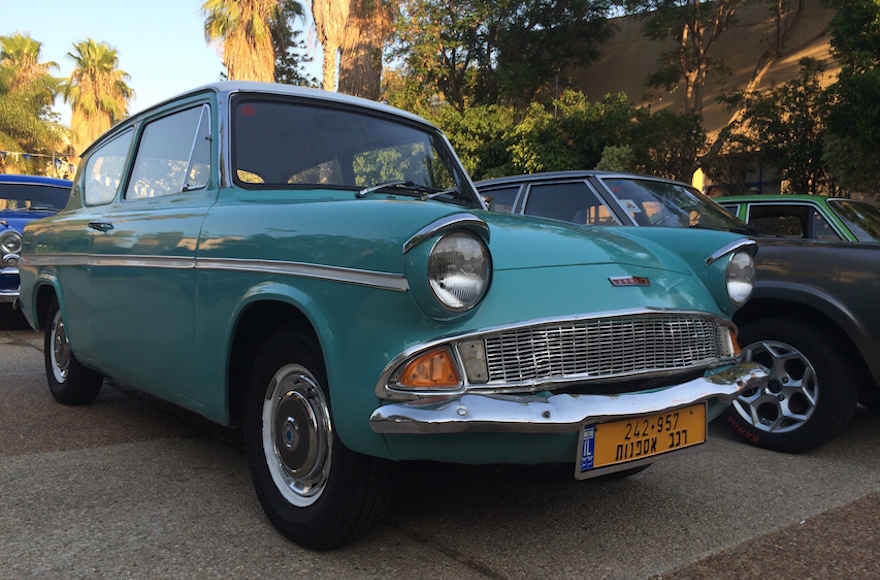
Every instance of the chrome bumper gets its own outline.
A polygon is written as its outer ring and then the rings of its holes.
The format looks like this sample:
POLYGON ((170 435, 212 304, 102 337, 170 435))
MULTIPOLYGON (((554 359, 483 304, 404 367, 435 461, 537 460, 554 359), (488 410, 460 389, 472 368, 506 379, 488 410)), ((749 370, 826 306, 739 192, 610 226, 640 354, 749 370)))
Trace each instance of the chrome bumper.
POLYGON ((392 403, 378 408, 371 414, 370 425, 374 433, 413 434, 480 432, 548 433, 577 431, 585 424, 599 423, 664 411, 714 399, 727 403, 744 391, 764 386, 770 379, 769 371, 757 363, 743 362, 719 372, 660 390, 612 395, 572 395, 564 394, 545 396, 531 394, 513 395, 466 394, 441 401, 392 403))

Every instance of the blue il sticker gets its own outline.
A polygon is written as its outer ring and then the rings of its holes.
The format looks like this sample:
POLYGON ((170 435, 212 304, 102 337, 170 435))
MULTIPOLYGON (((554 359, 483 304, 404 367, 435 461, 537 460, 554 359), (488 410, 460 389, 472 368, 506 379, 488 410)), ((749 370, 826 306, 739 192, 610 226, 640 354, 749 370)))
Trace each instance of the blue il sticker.
POLYGON ((595 426, 584 427, 580 472, 588 471, 593 468, 594 454, 594 444, 595 426))

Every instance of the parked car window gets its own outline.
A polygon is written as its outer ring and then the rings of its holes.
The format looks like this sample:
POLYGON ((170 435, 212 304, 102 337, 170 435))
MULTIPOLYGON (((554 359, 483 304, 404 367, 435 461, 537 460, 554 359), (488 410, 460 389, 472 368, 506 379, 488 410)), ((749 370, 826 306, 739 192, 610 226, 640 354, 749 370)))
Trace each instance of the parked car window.
POLYGON ((837 240, 841 239, 830 224, 817 210, 810 206, 790 204, 776 205, 763 204, 750 206, 748 220, 749 224, 761 230, 768 231, 776 235, 791 238, 808 238, 824 240, 837 240))
POLYGON ((678 227, 694 227, 735 231, 743 231, 745 227, 743 223, 729 214, 720 206, 701 194, 696 190, 679 183, 646 179, 622 178, 602 178, 604 183, 639 226, 678 227))
POLYGON ((241 100, 235 105, 233 135, 234 178, 242 185, 271 187, 298 186, 335 186, 360 189, 395 180, 407 181, 419 186, 440 189, 464 187, 465 179, 455 171, 456 166, 440 136, 409 124, 353 110, 320 108, 299 103, 252 100, 241 100))
POLYGON ((210 122, 208 105, 204 105, 167 116, 146 125, 138 148, 131 179, 126 192, 126 199, 138 199, 164 196, 202 188, 206 185, 210 174, 210 122))
POLYGON ((70 193, 70 188, 59 187, 43 184, 3 183, 0 187, 0 211, 39 210, 43 209, 48 210, 60 211, 66 206, 70 193))
POLYGON ((112 139, 91 154, 85 169, 83 186, 85 203, 89 205, 95 205, 109 203, 115 198, 123 173, 127 156, 133 136, 133 131, 129 130, 112 139))
POLYGON ((505 213, 512 213, 515 202, 520 189, 519 184, 514 186, 502 187, 485 191, 485 195, 491 198, 492 202, 492 210, 505 213))
POLYGON ((589 187, 583 182, 555 183, 534 185, 530 187, 524 214, 546 217, 576 223, 580 225, 620 225, 609 210, 589 187))
POLYGON ((828 201, 828 205, 849 228, 852 233, 860 242, 880 242, 880 208, 866 203, 850 200, 833 199, 828 201))

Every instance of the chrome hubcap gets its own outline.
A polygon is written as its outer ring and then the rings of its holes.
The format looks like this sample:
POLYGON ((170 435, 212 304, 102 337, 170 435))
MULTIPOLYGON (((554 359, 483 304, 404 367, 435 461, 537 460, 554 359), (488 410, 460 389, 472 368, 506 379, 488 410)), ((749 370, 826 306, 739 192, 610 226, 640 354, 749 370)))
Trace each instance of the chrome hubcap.
POLYGON ((745 359, 757 362, 769 368, 771 372, 770 380, 765 387, 745 392, 732 403, 740 417, 758 429, 766 432, 781 433, 790 432, 799 428, 814 415, 819 394, 819 385, 815 370, 806 357, 796 349, 786 343, 775 341, 762 341, 748 346, 744 349, 745 359))
POLYGON ((56 382, 60 384, 66 381, 68 376, 71 352, 67 338, 60 310, 55 315, 52 325, 50 340, 51 349, 50 352, 50 361, 53 374, 56 382))
POLYGON ((262 412, 262 434, 263 448, 271 476, 276 486, 288 502, 299 507, 311 505, 319 498, 326 485, 330 467, 332 444, 332 432, 328 407, 322 391, 313 375, 306 368, 292 363, 280 369, 273 378, 268 389, 262 412))

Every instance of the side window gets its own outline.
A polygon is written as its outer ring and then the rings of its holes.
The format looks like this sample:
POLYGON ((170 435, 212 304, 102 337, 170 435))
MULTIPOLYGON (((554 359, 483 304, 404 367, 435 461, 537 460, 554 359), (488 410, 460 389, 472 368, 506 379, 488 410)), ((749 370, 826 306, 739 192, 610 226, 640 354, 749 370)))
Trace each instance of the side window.
POLYGON ((761 204, 749 206, 748 223, 757 228, 783 237, 796 238, 807 238, 807 224, 808 208, 803 206, 783 205, 782 206, 761 204))
POLYGON ((828 240, 839 240, 840 238, 833 228, 819 211, 809 206, 788 204, 782 205, 762 205, 750 205, 748 220, 749 224, 755 227, 783 237, 796 238, 804 238, 828 240))
POLYGON ((538 185, 532 186, 529 191, 524 214, 545 217, 576 223, 580 225, 618 225, 617 221, 608 209, 588 187, 584 182, 538 185))
POLYGON ((97 205, 109 203, 115 198, 122 176, 133 135, 133 131, 129 130, 100 146, 90 154, 85 168, 83 180, 84 200, 87 205, 97 205))
POLYGON ((206 187, 210 175, 211 143, 210 110, 206 104, 161 118, 146 125, 135 158, 132 175, 125 195, 125 199, 140 199, 170 195, 206 187))
POLYGON ((480 194, 492 199, 492 210, 497 212, 506 213, 511 213, 516 200, 517 195, 520 189, 518 184, 513 186, 503 187, 486 190, 480 194))

